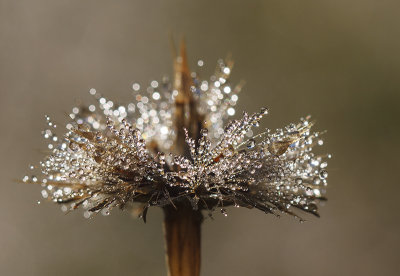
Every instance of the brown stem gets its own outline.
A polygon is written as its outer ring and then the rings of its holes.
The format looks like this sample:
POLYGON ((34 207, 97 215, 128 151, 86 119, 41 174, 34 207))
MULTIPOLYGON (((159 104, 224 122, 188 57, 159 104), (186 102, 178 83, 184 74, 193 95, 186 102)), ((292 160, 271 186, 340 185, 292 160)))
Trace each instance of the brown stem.
POLYGON ((169 276, 200 276, 201 245, 201 225, 203 217, 200 211, 193 210, 191 206, 182 205, 178 205, 176 209, 171 206, 164 208, 164 229, 166 249, 166 261, 169 276))
POLYGON ((174 122, 176 131, 176 142, 174 145, 174 153, 190 158, 190 154, 189 147, 187 146, 185 141, 186 137, 184 129, 188 131, 189 137, 196 139, 200 138, 200 129, 202 128, 203 116, 200 115, 197 110, 197 105, 192 93, 191 88, 193 84, 187 59, 186 52, 186 47, 183 39, 181 43, 179 56, 174 59, 174 81, 173 85, 174 89, 177 93, 175 100, 174 122))
MULTIPOLYGON (((201 212, 192 208, 191 204, 187 200, 186 204, 182 202, 173 206, 164 207, 165 220, 164 218, 164 228, 166 248, 166 258, 168 273, 169 276, 197 276, 200 274, 201 238, 201 223, 203 218, 201 212)), ((192 81, 187 61, 185 44, 182 39, 179 56, 175 56, 174 65, 174 90, 178 92, 175 98, 175 105, 174 122, 176 130, 176 140, 174 146, 173 153, 181 155, 190 158, 190 152, 185 140, 185 128, 188 132, 188 136, 198 140, 202 124, 203 118, 198 114, 196 104, 191 91, 192 81)))

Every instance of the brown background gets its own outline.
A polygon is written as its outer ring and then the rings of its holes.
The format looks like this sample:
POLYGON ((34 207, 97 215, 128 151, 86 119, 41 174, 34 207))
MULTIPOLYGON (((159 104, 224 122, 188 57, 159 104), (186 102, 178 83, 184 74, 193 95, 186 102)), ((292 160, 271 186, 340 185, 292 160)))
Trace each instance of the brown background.
POLYGON ((238 107, 252 112, 263 106, 270 107, 270 113, 262 125, 276 128, 311 113, 317 121, 316 129, 328 129, 324 149, 334 155, 329 167, 329 201, 321 210, 322 219, 311 219, 303 225, 288 217, 278 219, 253 210, 231 209, 227 218, 217 213, 214 221, 206 220, 203 228, 202 275, 399 275, 400 224, 399 211, 399 159, 400 41, 400 5, 398 1, 374 0, 290 1, 64 1, 0 0, 0 161, 1 175, 0 210, 0 275, 165 275, 161 222, 163 213, 157 209, 151 209, 147 225, 123 212, 114 211, 110 217, 99 216, 92 220, 83 219, 81 210, 65 216, 56 205, 45 202, 39 205, 40 187, 12 182, 26 174, 29 163, 36 163, 43 157, 39 150, 46 147, 39 131, 45 126, 43 116, 48 113, 59 122, 66 122, 65 112, 69 111, 77 99, 89 100, 88 89, 92 87, 111 98, 123 101, 130 99, 130 86, 134 80, 143 84, 172 71, 168 32, 186 35, 191 65, 199 58, 205 59, 207 74, 212 72, 216 59, 232 51, 236 64, 232 79, 248 81, 238 107))

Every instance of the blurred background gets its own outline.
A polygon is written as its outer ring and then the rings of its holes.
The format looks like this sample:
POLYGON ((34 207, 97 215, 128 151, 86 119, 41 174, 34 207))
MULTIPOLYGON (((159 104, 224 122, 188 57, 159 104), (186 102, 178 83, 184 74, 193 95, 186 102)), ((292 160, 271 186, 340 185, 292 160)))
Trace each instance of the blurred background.
POLYGON ((323 149, 334 156, 329 165, 328 201, 321 209, 321 219, 306 217, 308 221, 302 224, 289 217, 276 218, 254 210, 230 208, 227 218, 216 212, 214 221, 207 219, 203 226, 202 249, 202 275, 400 275, 399 161, 400 39, 400 2, 387 0, 285 1, 131 1, 90 1, 0 0, 0 166, 1 170, 0 221, 0 275, 165 275, 162 212, 158 209, 150 209, 147 225, 127 213, 116 210, 108 217, 99 216, 90 220, 84 219, 80 210, 66 215, 57 206, 41 200, 40 187, 14 182, 28 172, 28 165, 38 163, 44 155, 39 151, 45 147, 40 131, 45 127, 44 113, 60 123, 66 123, 66 114, 79 99, 89 101, 88 89, 94 87, 108 98, 120 101, 130 100, 132 82, 144 84, 172 72, 169 32, 186 37, 190 64, 193 69, 198 59, 205 60, 205 77, 213 72, 217 59, 231 52, 235 61, 233 81, 247 80, 239 101, 238 110, 256 111, 263 106, 270 107, 270 114, 263 122, 264 127, 276 128, 298 120, 302 116, 312 114, 317 121, 316 130, 328 130, 323 149))

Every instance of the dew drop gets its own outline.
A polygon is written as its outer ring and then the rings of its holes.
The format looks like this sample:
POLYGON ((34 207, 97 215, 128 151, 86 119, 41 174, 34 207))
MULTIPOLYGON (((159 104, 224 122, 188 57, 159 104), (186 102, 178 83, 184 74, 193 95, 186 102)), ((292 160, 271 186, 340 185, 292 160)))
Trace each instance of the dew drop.
POLYGON ((102 209, 101 213, 103 216, 107 216, 110 215, 110 210, 106 208, 107 209, 102 209))
POLYGON ((46 190, 42 190, 41 193, 41 194, 43 198, 47 198, 48 196, 48 192, 46 190))
POLYGON ((203 129, 201 130, 201 134, 203 137, 207 137, 208 133, 208 130, 207 129, 203 129))
POLYGON ((268 110, 267 108, 261 108, 261 114, 266 115, 267 115, 269 111, 268 110))
POLYGON ((225 208, 221 208, 221 210, 220 210, 222 214, 226 217, 227 217, 227 210, 225 208))
POLYGON ((322 196, 321 195, 321 193, 319 189, 314 189, 313 192, 316 197, 322 196))
POLYGON ((247 148, 249 149, 253 149, 255 147, 256 143, 254 139, 249 139, 247 143, 247 148))
POLYGON ((319 177, 315 177, 313 180, 313 184, 315 185, 319 185, 321 181, 319 177))
POLYGON ((268 151, 272 154, 276 156, 278 156, 282 155, 286 152, 290 145, 290 142, 286 141, 275 141, 277 142, 272 142, 268 147, 268 151))
POLYGON ((302 184, 303 182, 302 178, 296 178, 295 183, 298 185, 302 184))
POLYGON ((84 218, 89 219, 91 215, 92 214, 88 211, 85 211, 83 214, 84 218))
POLYGON ((134 91, 138 91, 140 89, 140 85, 138 83, 134 83, 132 86, 132 87, 134 91))
POLYGON ((321 170, 320 172, 320 176, 323 180, 324 179, 328 177, 328 172, 325 170, 321 170))

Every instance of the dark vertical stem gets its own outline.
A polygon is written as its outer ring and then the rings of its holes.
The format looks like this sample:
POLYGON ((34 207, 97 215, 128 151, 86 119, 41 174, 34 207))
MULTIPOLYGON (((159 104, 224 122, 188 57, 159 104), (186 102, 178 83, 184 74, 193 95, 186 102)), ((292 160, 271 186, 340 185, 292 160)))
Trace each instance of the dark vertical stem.
POLYGON ((177 209, 171 206, 164 208, 164 230, 166 249, 166 259, 169 276, 200 276, 201 245, 201 225, 203 217, 200 211, 196 211, 191 208, 191 206, 177 206, 177 209))
MULTIPOLYGON (((168 273, 169 276, 197 276, 200 274, 201 240, 201 225, 203 217, 199 210, 194 210, 189 202, 182 201, 174 206, 169 206, 164 208, 165 219, 164 220, 164 228, 166 248, 166 258, 168 273)), ((173 88, 178 92, 175 98, 175 104, 174 121, 176 132, 176 139, 173 150, 174 153, 190 158, 190 152, 185 140, 185 128, 188 132, 188 136, 198 140, 203 119, 197 112, 196 103, 191 90, 192 80, 187 61, 185 42, 182 40, 180 47, 180 51, 179 56, 174 57, 174 79, 173 88)))

